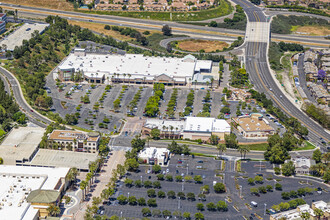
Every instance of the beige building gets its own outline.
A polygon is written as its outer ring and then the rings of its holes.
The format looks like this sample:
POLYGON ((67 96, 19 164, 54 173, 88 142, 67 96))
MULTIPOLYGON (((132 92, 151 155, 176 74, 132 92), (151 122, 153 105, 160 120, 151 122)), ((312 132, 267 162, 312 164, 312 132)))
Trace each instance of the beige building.
POLYGON ((269 123, 266 119, 265 120, 261 114, 253 113, 249 115, 240 116, 235 118, 231 118, 234 125, 241 134, 246 138, 253 139, 266 138, 271 135, 275 134, 275 129, 269 125, 269 123))
POLYGON ((291 160, 294 163, 295 167, 295 172, 298 174, 309 174, 310 172, 310 167, 316 164, 314 160, 307 157, 302 156, 298 156, 296 157, 292 157, 291 160))
POLYGON ((49 140, 51 144, 56 144, 66 149, 78 152, 84 152, 96 154, 98 153, 98 146, 100 139, 100 135, 96 132, 92 132, 88 133, 79 131, 61 130, 55 130, 50 134, 49 135, 48 140, 49 140))

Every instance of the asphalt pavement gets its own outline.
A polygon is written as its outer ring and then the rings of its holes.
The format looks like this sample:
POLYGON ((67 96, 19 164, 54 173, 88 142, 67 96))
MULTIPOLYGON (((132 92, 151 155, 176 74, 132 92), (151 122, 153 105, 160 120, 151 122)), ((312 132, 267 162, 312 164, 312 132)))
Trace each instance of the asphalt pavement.
MULTIPOLYGON (((277 85, 274 80, 271 74, 268 63, 268 46, 269 42, 254 42, 250 39, 246 44, 246 69, 250 76, 253 83, 255 87, 259 92, 263 92, 269 96, 274 102, 274 104, 282 109, 289 116, 297 118, 302 124, 308 128, 309 132, 309 137, 312 141, 320 146, 322 146, 320 138, 321 137, 328 141, 330 140, 330 134, 322 127, 317 123, 311 119, 304 113, 293 104, 284 94, 277 85)), ((240 0, 232 0, 236 3, 241 5, 243 9, 247 11, 248 21, 251 22, 268 22, 266 18, 261 9, 257 7, 246 1, 240 0), (255 12, 254 14, 253 9, 255 12)), ((252 33, 251 31, 247 31, 247 33, 252 33)), ((255 32, 259 30, 257 29, 255 32)))

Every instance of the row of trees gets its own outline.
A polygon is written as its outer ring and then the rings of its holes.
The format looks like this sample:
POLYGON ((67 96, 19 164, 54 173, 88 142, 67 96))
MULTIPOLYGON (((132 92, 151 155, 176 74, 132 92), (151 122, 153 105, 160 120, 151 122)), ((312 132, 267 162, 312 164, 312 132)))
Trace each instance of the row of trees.
POLYGON ((105 25, 104 29, 109 30, 110 30, 111 27, 111 30, 119 32, 121 35, 130 36, 131 38, 135 38, 137 42, 141 43, 141 45, 145 46, 149 44, 149 43, 146 37, 141 34, 140 32, 135 29, 127 27, 112 26, 110 27, 109 25, 105 25))
POLYGON ((323 153, 323 155, 319 149, 318 149, 313 152, 313 159, 315 160, 316 164, 311 166, 311 170, 313 175, 318 177, 322 177, 324 179, 325 183, 329 183, 330 181, 330 153, 323 153))
POLYGON ((190 90, 190 91, 187 96, 187 98, 186 105, 184 109, 183 116, 186 116, 191 115, 189 114, 193 112, 194 96, 194 90, 190 90))
POLYGON ((153 89, 153 96, 150 96, 147 102, 145 109, 145 115, 149 117, 156 117, 159 112, 159 101, 163 99, 163 92, 165 91, 165 87, 164 84, 160 83, 155 83, 153 89))
POLYGON ((169 101, 167 107, 166 112, 167 110, 166 115, 171 119, 175 118, 174 117, 175 112, 176 108, 177 102, 178 89, 176 88, 174 88, 169 101))
POLYGON ((213 27, 226 28, 230 29, 234 29, 245 30, 246 28, 246 24, 247 20, 243 9, 240 5, 236 5, 236 11, 232 19, 228 18, 225 18, 223 23, 218 23, 215 21, 211 21, 208 25, 208 26, 213 27))
POLYGON ((321 125, 325 128, 329 129, 330 127, 330 118, 324 110, 315 106, 314 104, 310 103, 306 103, 303 107, 303 109, 307 114, 309 116, 315 120, 321 125))

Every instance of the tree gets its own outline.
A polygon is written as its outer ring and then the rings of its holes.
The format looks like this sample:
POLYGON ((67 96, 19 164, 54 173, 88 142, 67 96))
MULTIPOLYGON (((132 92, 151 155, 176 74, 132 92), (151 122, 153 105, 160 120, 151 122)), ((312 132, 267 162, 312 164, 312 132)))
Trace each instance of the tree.
POLYGON ((229 134, 231 135, 225 135, 225 144, 227 148, 232 148, 237 149, 238 147, 238 143, 236 135, 233 133, 229 134))
POLYGON ((199 175, 195 175, 197 176, 194 176, 194 181, 199 184, 203 182, 203 178, 199 175))
POLYGON ((196 206, 197 210, 202 211, 204 210, 204 206, 203 203, 197 203, 196 206))
POLYGON ((267 191, 272 192, 273 190, 273 186, 271 185, 267 185, 266 187, 267 191))
POLYGON ((290 193, 288 192, 282 192, 281 197, 282 195, 282 199, 286 200, 290 199, 290 193))
POLYGON ((259 190, 258 189, 253 187, 254 188, 250 188, 250 190, 251 194, 258 195, 259 194, 259 190))
POLYGON ((117 197, 118 203, 121 205, 125 205, 127 202, 127 197, 123 196, 125 195, 121 195, 117 197))
POLYGON ((191 182, 192 178, 192 176, 188 175, 187 174, 184 178, 185 182, 191 182))
POLYGON ((132 158, 131 159, 127 159, 125 162, 125 166, 128 171, 135 172, 138 170, 139 166, 139 163, 135 160, 137 159, 132 158))
POLYGON ((181 192, 178 192, 177 195, 179 199, 184 200, 185 198, 185 193, 181 192))
POLYGON ((147 188, 151 188, 152 186, 152 182, 148 180, 144 181, 144 187, 147 188))
POLYGON ((217 204, 217 209, 220 211, 227 211, 228 210, 228 206, 226 202, 224 201, 219 201, 217 204))
POLYGON ((258 183, 262 184, 263 182, 263 177, 259 176, 255 176, 255 182, 258 183))
POLYGON ((167 193, 167 197, 171 199, 175 199, 176 197, 176 195, 174 191, 168 191, 167 193))
POLYGON ((222 193, 226 192, 226 188, 224 184, 222 183, 216 183, 214 186, 214 191, 217 193, 222 193))
POLYGON ((175 176, 176 182, 182 182, 183 178, 181 175, 177 175, 176 178, 175 176))
POLYGON ((168 173, 165 177, 166 180, 169 181, 173 181, 173 176, 169 174, 168 173))
POLYGON ((129 196, 128 201, 129 205, 133 205, 133 206, 137 205, 137 200, 135 196, 129 196))
POLYGON ((226 145, 224 144, 219 144, 218 143, 217 148, 219 152, 219 156, 224 152, 226 151, 226 145))
POLYGON ((266 152, 264 153, 265 159, 270 161, 271 162, 276 164, 283 163, 286 159, 288 157, 288 153, 285 149, 281 147, 280 143, 279 143, 274 146, 270 148, 268 147, 266 152))
POLYGON ((142 197, 137 200, 139 206, 145 206, 146 204, 145 198, 142 197))
POLYGON ((209 24, 210 27, 217 27, 217 22, 215 21, 211 21, 209 24))
POLYGON ((151 214, 151 212, 149 208, 143 208, 141 211, 143 216, 146 217, 150 216, 151 214))
POLYGON ((183 214, 183 218, 186 220, 190 220, 191 218, 191 214, 188 212, 184 212, 183 214))
POLYGON ((282 174, 285 176, 290 176, 295 174, 295 166, 293 162, 291 161, 288 162, 282 165, 282 174))
POLYGON ((309 220, 310 218, 310 213, 308 212, 301 212, 300 217, 304 220, 309 220))
POLYGON ((290 196, 291 198, 295 198, 299 195, 298 194, 296 191, 292 190, 290 192, 290 196))
POLYGON ((153 187, 159 189, 161 188, 161 183, 159 181, 155 181, 154 183, 153 181, 153 187))
POLYGON ((155 128, 151 130, 150 134, 152 138, 152 139, 156 140, 160 139, 160 130, 156 128, 155 128))
POLYGON ((211 211, 215 211, 216 209, 216 205, 212 202, 206 204, 207 210, 211 211))
POLYGON ((157 207, 157 204, 156 199, 149 199, 147 202, 148 206, 151 207, 157 207))
POLYGON ((124 176, 126 172, 125 166, 124 166, 120 164, 118 164, 117 167, 117 173, 118 173, 120 177, 124 176))
POLYGON ((243 159, 242 155, 243 157, 244 155, 244 160, 246 155, 249 151, 250 153, 250 149, 246 146, 242 145, 238 147, 238 151, 239 151, 241 155, 241 159, 243 159))
POLYGON ((330 170, 326 170, 328 171, 325 171, 325 173, 323 177, 322 177, 325 183, 329 183, 330 181, 330 170))
POLYGON ((164 25, 162 28, 163 35, 167 36, 171 36, 172 35, 172 31, 170 27, 168 25, 164 25))
POLYGON ((213 145, 217 145, 218 143, 218 139, 219 139, 217 135, 211 135, 210 138, 210 143, 213 145))
POLYGON ((281 191, 282 189, 282 185, 280 183, 276 183, 275 185, 275 189, 281 191))
POLYGON ((198 212, 199 213, 195 213, 195 220, 204 220, 204 215, 202 213, 198 212))
POLYGON ((322 159, 322 154, 320 150, 318 149, 316 149, 313 153, 312 159, 313 158, 314 159, 316 163, 320 163, 322 159))
POLYGON ((182 213, 179 211, 175 211, 172 213, 175 218, 180 219, 182 217, 182 213))
POLYGON ((157 196, 160 198, 165 198, 166 196, 165 192, 161 191, 158 191, 157 196))
POLYGON ((171 212, 167 210, 164 210, 162 213, 164 218, 170 218, 171 216, 171 212))
POLYGON ((152 171, 155 173, 160 173, 161 171, 161 166, 159 165, 153 165, 152 167, 152 171))
POLYGON ((313 209, 314 213, 319 220, 324 214, 324 212, 320 209, 317 208, 313 209))
POLYGON ((248 180, 248 184, 253 185, 254 185, 255 181, 254 182, 254 178, 250 178, 252 177, 248 178, 247 182, 248 180))
POLYGON ((156 197, 156 193, 154 189, 149 189, 148 191, 147 189, 147 193, 148 197, 149 197, 153 198, 156 197))
POLYGON ((59 206, 53 205, 55 204, 50 204, 47 209, 47 211, 51 216, 55 216, 55 217, 60 214, 61 211, 59 206))
POLYGON ((132 148, 137 150, 137 152, 139 152, 144 149, 146 140, 140 138, 140 136, 136 136, 133 140, 132 138, 131 145, 132 148))
POLYGON ((109 30, 111 29, 109 25, 106 25, 105 24, 104 29, 109 30))
POLYGON ((158 174, 157 177, 158 180, 164 180, 164 174, 158 174))
POLYGON ((161 211, 157 209, 154 209, 152 212, 152 216, 155 217, 161 217, 161 211))
POLYGON ((259 193, 263 193, 263 194, 267 192, 266 187, 265 186, 262 186, 258 187, 258 189, 259 193))
POLYGON ((131 187, 133 186, 133 180, 132 179, 126 178, 124 182, 126 186, 130 188, 131 187))
POLYGON ((195 201, 195 194, 191 192, 190 192, 188 193, 187 194, 187 199, 191 201, 195 201))

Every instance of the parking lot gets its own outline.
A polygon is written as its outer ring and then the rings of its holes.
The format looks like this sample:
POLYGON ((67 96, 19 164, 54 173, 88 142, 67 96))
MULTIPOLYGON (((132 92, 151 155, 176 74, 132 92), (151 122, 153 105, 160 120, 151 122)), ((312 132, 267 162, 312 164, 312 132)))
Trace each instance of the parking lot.
MULTIPOLYGON (((295 198, 287 200, 282 199, 281 192, 289 192, 293 190, 297 191, 298 188, 310 187, 314 189, 320 187, 323 189, 322 195, 314 191, 312 195, 306 195, 302 197, 297 197, 305 200, 307 204, 310 204, 314 201, 322 200, 328 202, 329 202, 329 187, 325 185, 312 180, 308 180, 308 185, 306 179, 301 179, 298 177, 280 177, 276 176, 271 172, 273 169, 273 165, 268 162, 249 161, 247 162, 242 162, 242 170, 243 172, 238 179, 238 183, 242 186, 242 194, 244 198, 243 202, 249 204, 254 201, 258 204, 257 207, 252 207, 251 213, 256 213, 260 216, 263 217, 265 207, 265 203, 267 209, 271 209, 272 206, 280 204, 282 202, 287 202, 295 198), (261 186, 266 186, 268 185, 273 186, 273 191, 264 194, 260 193, 259 196, 252 195, 250 191, 251 188, 257 188, 261 186), (262 175, 263 179, 263 184, 257 183, 253 185, 249 185, 247 181, 248 177, 254 178, 257 174, 262 175), (275 184, 278 183, 282 185, 282 190, 275 190, 275 184)), ((266 219, 269 219, 269 215, 266 214, 266 219)))
MULTIPOLYGON (((176 196, 175 199, 155 197, 157 203, 157 207, 139 206, 140 205, 133 206, 128 204, 124 205, 118 204, 118 201, 112 201, 112 204, 104 206, 105 210, 104 214, 110 216, 114 215, 128 217, 142 218, 141 208, 148 207, 151 211, 157 209, 162 211, 164 210, 168 210, 173 213, 174 211, 187 212, 191 213, 192 218, 195 213, 199 212, 196 207, 196 203, 203 203, 205 207, 207 203, 212 202, 216 204, 220 200, 225 201, 229 193, 216 194, 214 191, 213 186, 214 181, 218 182, 222 182, 221 176, 216 176, 216 173, 220 173, 221 161, 214 160, 213 158, 206 158, 186 156, 174 156, 167 167, 163 167, 161 173, 165 173, 165 176, 169 174, 173 176, 173 181, 159 180, 161 184, 161 189, 156 189, 156 195, 160 190, 166 193, 169 191, 174 191, 176 195, 179 192, 184 192, 186 196, 191 192, 195 194, 196 199, 194 202, 187 199, 180 199, 176 196), (202 178, 202 183, 198 184, 193 181, 185 182, 176 182, 175 177, 178 176, 188 176, 193 176, 200 175, 202 178), (200 188, 205 185, 210 185, 210 193, 206 194, 206 201, 202 201, 198 199, 198 194, 202 193, 200 188)), ((118 189, 113 198, 123 195, 127 197, 131 196, 135 196, 137 199, 143 197, 147 200, 150 199, 147 194, 148 189, 143 187, 141 188, 135 186, 129 187, 125 186, 123 178, 118 184, 118 189)), ((241 219, 241 214, 233 208, 233 202, 227 202, 228 208, 228 212, 213 211, 209 211, 205 208, 202 212, 206 219, 218 219, 220 214, 225 219, 241 219)), ((151 173, 151 166, 146 165, 144 166, 140 166, 140 172, 136 173, 130 173, 126 177, 131 179, 134 181, 138 180, 155 182, 157 179, 157 174, 151 173)))
MULTIPOLYGON (((141 93, 141 97, 133 111, 133 116, 140 118, 144 118, 144 109, 149 98, 153 93, 152 86, 130 85, 126 84, 127 88, 121 96, 121 94, 124 84, 113 84, 111 89, 104 95, 106 85, 96 85, 93 89, 90 84, 82 83, 77 87, 72 83, 65 83, 56 86, 54 79, 49 76, 46 84, 48 93, 53 99, 53 112, 58 113, 63 119, 68 114, 75 114, 78 112, 80 115, 77 126, 87 129, 98 130, 104 133, 109 133, 113 131, 118 130, 121 125, 120 119, 126 119, 130 103, 140 88, 142 88, 141 93), (81 97, 86 95, 89 97, 90 104, 81 102, 81 97), (114 110, 114 101, 120 98, 120 107, 114 110), (99 109, 96 111, 93 106, 97 101, 100 105, 99 109), (111 120, 107 123, 104 123, 103 120, 105 117, 111 120), (99 127, 99 123, 103 123, 106 127, 99 127), (76 110, 78 106, 81 106, 80 111, 76 110), (102 101, 99 100, 104 96, 102 101)), ((224 105, 221 100, 224 95, 218 90, 210 91, 211 99, 209 103, 211 106, 210 117, 218 117, 224 105)), ((195 90, 192 116, 197 116, 203 109, 203 102, 208 90, 202 87, 195 90)), ((187 96, 190 91, 188 87, 178 87, 177 104, 174 116, 177 120, 179 117, 179 113, 184 111, 186 104, 187 96)), ((159 118, 167 118, 166 112, 169 101, 174 88, 167 86, 159 106, 159 118)), ((266 113, 257 105, 252 103, 244 109, 241 109, 242 114, 248 114, 256 111, 263 114, 266 118, 266 113)), ((230 114, 224 118, 236 117, 236 112, 239 101, 228 101, 230 110, 230 114)), ((281 134, 286 130, 273 122, 269 120, 272 127, 279 129, 281 134)), ((245 140, 237 133, 240 142, 245 140)))

